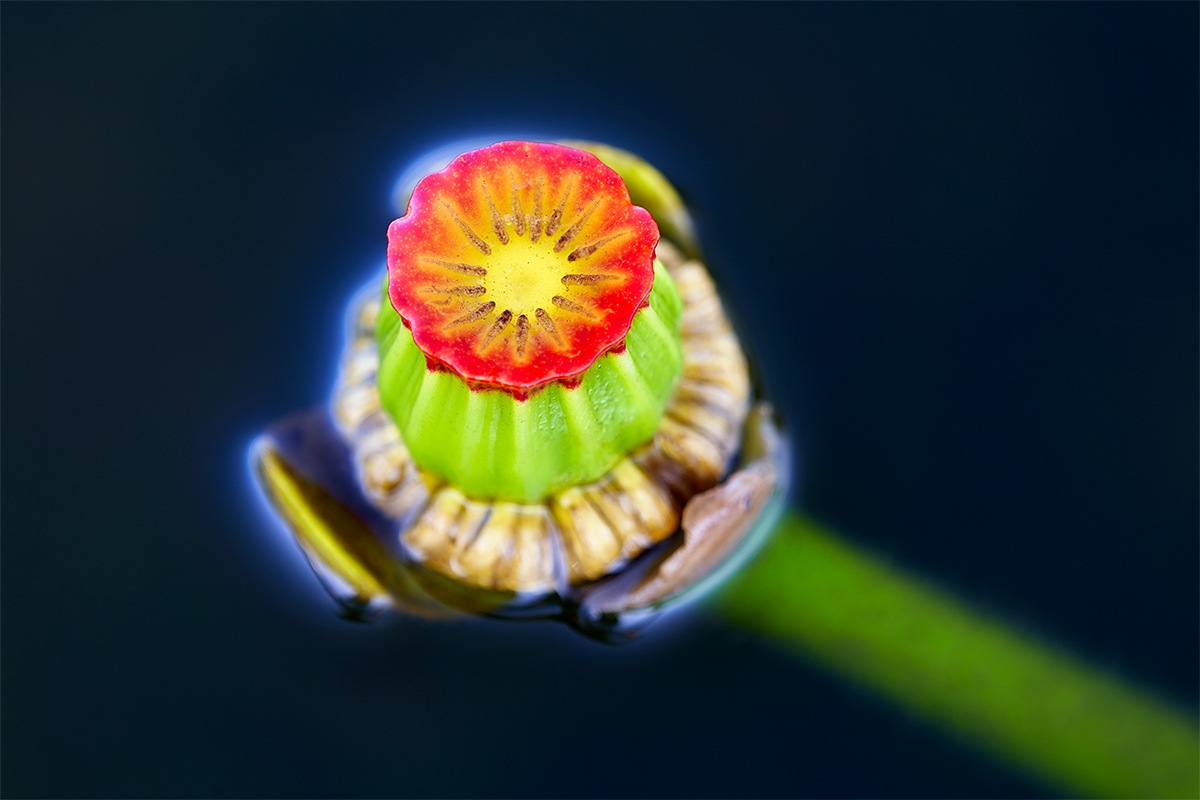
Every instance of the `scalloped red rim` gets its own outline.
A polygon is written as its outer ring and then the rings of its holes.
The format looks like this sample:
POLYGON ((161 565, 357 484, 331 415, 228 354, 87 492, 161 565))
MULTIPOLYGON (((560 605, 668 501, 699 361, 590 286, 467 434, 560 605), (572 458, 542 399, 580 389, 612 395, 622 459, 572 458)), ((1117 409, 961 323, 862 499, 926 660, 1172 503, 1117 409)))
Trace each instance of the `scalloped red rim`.
POLYGON ((635 314, 647 300, 653 281, 653 258, 660 233, 650 213, 631 203, 628 190, 618 174, 587 152, 549 143, 507 141, 464 154, 442 171, 426 176, 414 190, 406 215, 389 226, 387 259, 390 300, 427 358, 475 384, 523 393, 549 382, 579 377, 601 355, 621 345, 635 314))

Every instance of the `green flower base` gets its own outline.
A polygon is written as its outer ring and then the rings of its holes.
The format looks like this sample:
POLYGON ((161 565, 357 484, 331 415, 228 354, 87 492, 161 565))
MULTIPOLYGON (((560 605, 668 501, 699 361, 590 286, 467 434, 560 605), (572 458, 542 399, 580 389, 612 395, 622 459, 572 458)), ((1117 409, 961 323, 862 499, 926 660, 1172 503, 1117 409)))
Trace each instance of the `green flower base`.
POLYGON ((523 400, 504 390, 473 388, 450 371, 432 369, 388 299, 386 289, 376 329, 380 358, 378 386, 382 406, 394 420, 415 462, 476 498, 536 502, 561 489, 596 480, 609 471, 622 456, 651 439, 682 369, 679 328, 682 301, 667 271, 657 262, 648 306, 636 313, 622 351, 605 354, 586 370, 574 387, 555 381, 537 389, 523 400))

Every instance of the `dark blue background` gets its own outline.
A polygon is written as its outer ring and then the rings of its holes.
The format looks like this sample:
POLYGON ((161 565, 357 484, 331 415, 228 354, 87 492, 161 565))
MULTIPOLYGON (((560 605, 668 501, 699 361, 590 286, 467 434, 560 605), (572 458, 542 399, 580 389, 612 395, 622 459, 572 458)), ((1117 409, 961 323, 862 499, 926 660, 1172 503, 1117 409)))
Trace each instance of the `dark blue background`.
POLYGON ((381 264, 392 180, 409 159, 448 139, 512 130, 604 140, 642 153, 686 190, 708 252, 779 404, 798 433, 804 508, 851 538, 956 590, 976 603, 1194 709, 1197 701, 1197 294, 1197 6, 1193 4, 654 5, 3 5, 3 795, 752 795, 1023 796, 1047 791, 952 738, 744 632, 692 615, 627 648, 607 649, 553 626, 395 621, 366 627, 342 623, 248 488, 244 447, 268 420, 327 397, 346 296, 381 264))

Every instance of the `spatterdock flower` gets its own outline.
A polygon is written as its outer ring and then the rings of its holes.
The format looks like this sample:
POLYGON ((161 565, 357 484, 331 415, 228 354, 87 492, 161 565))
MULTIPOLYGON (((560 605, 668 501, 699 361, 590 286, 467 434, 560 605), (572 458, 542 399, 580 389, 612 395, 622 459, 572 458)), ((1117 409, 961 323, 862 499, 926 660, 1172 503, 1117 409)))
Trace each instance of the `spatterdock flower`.
POLYGON ((753 406, 747 363, 704 264, 683 254, 695 249, 686 212, 670 185, 646 163, 613 148, 515 141, 468 152, 415 185, 406 214, 388 228, 387 283, 358 297, 330 417, 324 412, 292 417, 267 432, 256 448, 260 482, 335 595, 356 610, 387 605, 422 613, 452 608, 508 616, 557 616, 597 635, 623 630, 713 581, 749 551, 783 491, 785 458, 768 409, 753 406), (663 219, 664 238, 651 212, 634 204, 628 184, 663 219))

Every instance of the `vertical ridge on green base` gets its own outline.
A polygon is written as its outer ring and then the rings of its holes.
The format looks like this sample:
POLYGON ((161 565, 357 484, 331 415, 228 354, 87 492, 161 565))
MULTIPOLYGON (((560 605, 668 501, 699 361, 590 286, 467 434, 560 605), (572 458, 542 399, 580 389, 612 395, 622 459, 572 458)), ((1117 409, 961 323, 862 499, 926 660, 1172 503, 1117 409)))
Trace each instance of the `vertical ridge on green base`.
POLYGON ((448 369, 431 369, 385 293, 376 328, 380 359, 377 382, 382 406, 397 424, 414 461, 476 498, 537 502, 558 489, 599 479, 627 453, 652 438, 682 370, 680 331, 682 301, 668 272, 656 261, 654 282, 646 306, 637 312, 621 349, 601 355, 572 386, 555 381, 521 398, 503 390, 473 388, 448 369))

